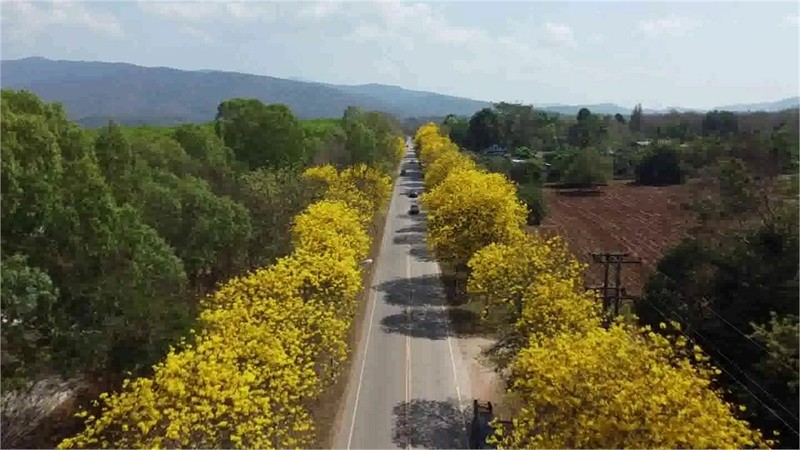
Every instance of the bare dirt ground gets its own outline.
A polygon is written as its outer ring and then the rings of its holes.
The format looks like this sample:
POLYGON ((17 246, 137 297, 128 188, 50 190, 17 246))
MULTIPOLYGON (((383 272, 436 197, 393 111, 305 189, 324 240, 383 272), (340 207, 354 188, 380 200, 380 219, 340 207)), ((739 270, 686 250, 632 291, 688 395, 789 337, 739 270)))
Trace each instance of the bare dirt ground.
MULTIPOLYGON (((493 344, 496 340, 486 337, 459 337, 456 341, 463 360, 470 361, 468 374, 473 398, 477 399, 482 402, 491 401, 495 407, 494 413, 502 417, 504 413, 503 404, 503 397, 505 393, 504 383, 490 362, 482 356, 482 351, 493 344)), ((473 399, 465 399, 470 401, 473 399)))
MULTIPOLYGON (((623 284, 631 295, 639 295, 647 277, 655 270, 655 266, 665 250, 679 242, 694 224, 693 214, 682 207, 692 196, 693 184, 659 187, 630 185, 626 183, 615 182, 591 191, 572 189, 544 188, 544 196, 549 213, 542 225, 531 229, 538 229, 549 235, 558 234, 565 238, 571 249, 582 262, 591 263, 590 252, 626 252, 642 260, 641 268, 631 264, 622 269, 623 284)), ((602 284, 603 273, 601 264, 590 264, 585 278, 588 285, 602 284)))

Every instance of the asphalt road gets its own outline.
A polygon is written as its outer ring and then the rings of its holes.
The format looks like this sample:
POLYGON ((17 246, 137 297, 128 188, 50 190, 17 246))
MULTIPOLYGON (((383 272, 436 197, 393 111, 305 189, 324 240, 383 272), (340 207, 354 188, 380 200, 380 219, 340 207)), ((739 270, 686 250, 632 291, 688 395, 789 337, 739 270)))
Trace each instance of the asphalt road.
POLYGON ((408 189, 423 190, 422 177, 409 140, 402 168, 406 169, 406 175, 399 177, 394 188, 374 277, 363 322, 357 325, 361 327, 359 344, 356 349, 344 404, 334 442, 336 448, 382 449, 397 448, 466 448, 471 398, 467 365, 458 352, 456 338, 452 336, 444 304, 444 292, 438 277, 440 267, 428 256, 424 239, 426 229, 425 210, 414 216, 407 214, 411 203, 418 201, 407 196, 408 189))

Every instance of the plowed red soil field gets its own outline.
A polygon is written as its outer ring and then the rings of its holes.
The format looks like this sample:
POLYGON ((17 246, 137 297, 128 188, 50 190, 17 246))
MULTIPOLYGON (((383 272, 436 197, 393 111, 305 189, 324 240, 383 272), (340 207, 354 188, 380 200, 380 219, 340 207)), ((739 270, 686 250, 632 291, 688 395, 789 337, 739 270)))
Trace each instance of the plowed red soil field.
POLYGON ((679 242, 694 224, 693 214, 681 207, 691 199, 692 185, 658 187, 630 185, 624 182, 615 182, 592 191, 570 189, 544 188, 544 196, 549 212, 542 226, 530 228, 539 229, 549 235, 556 233, 565 238, 571 249, 582 262, 590 263, 586 276, 587 285, 602 285, 604 267, 600 264, 591 264, 590 252, 626 252, 641 260, 642 265, 625 265, 622 270, 622 283, 629 294, 639 295, 647 277, 655 270, 655 266, 665 250, 679 242))

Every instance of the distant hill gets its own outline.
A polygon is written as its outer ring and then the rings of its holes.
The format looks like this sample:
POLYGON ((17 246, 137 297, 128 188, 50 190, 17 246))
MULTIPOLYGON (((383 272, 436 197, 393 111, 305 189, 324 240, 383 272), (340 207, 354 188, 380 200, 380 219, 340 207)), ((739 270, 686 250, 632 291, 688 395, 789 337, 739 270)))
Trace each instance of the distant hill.
MULTIPOLYGON (((127 125, 171 125, 188 122, 206 122, 213 119, 219 102, 236 97, 257 98, 265 102, 286 104, 302 119, 339 117, 348 106, 391 113, 401 119, 428 117, 444 117, 449 114, 468 116, 485 107, 492 107, 490 102, 414 90, 381 84, 339 85, 214 70, 188 71, 162 67, 145 67, 124 63, 72 61, 57 61, 36 57, 5 61, 0 62, 0 87, 31 90, 48 102, 61 101, 71 118, 86 127, 98 127, 112 119, 127 125)), ((574 116, 584 107, 597 114, 617 114, 630 115, 632 108, 609 103, 582 105, 544 104, 534 106, 540 110, 574 116)), ((800 106, 800 96, 773 102, 732 105, 716 108, 734 111, 775 111, 800 106)), ((644 108, 645 114, 666 113, 669 109, 657 110, 644 108)), ((675 107, 679 111, 692 111, 685 108, 675 107)))
POLYGON ((364 109, 384 111, 402 118, 418 116, 443 116, 449 113, 470 115, 489 103, 468 99, 381 85, 341 86, 222 71, 187 71, 161 67, 145 67, 124 63, 69 61, 57 61, 36 57, 16 60, 7 60, 0 62, 0 84, 3 88, 28 89, 49 102, 62 102, 71 118, 82 125, 91 127, 105 124, 109 118, 130 125, 148 124, 169 125, 185 122, 203 122, 212 120, 221 101, 236 97, 248 97, 257 98, 265 102, 286 104, 302 119, 329 117, 339 117, 348 106, 357 106, 364 109))
POLYGON ((417 117, 422 116, 426 117, 433 116, 445 116, 449 114, 464 115, 471 115, 481 109, 493 106, 490 102, 481 101, 428 92, 410 90, 395 86, 376 84, 367 84, 363 85, 327 85, 349 93, 372 97, 390 105, 395 109, 414 112, 408 115, 417 117))
POLYGON ((577 115, 580 109, 585 108, 589 109, 592 113, 599 114, 618 114, 629 115, 633 108, 627 108, 611 103, 601 103, 599 104, 577 105, 547 104, 538 106, 534 105, 535 108, 543 111, 553 112, 568 115, 577 115))
MULTIPOLYGON (((601 104, 577 105, 543 104, 536 107, 537 109, 569 115, 576 115, 581 108, 586 107, 593 113, 604 114, 621 114, 628 117, 634 109, 610 103, 603 103, 601 104)), ((749 104, 738 104, 716 107, 712 109, 736 112, 760 111, 771 112, 781 111, 787 109, 800 107, 800 97, 793 97, 785 99, 771 102, 765 102, 749 104)), ((643 114, 664 114, 674 111, 681 113, 688 112, 704 113, 709 110, 702 109, 688 108, 678 106, 674 106, 660 109, 643 108, 643 114)))
POLYGON ((758 111, 773 112, 787 109, 800 107, 800 97, 796 96, 789 98, 772 102, 767 102, 747 104, 737 104, 718 107, 714 109, 737 112, 758 111))

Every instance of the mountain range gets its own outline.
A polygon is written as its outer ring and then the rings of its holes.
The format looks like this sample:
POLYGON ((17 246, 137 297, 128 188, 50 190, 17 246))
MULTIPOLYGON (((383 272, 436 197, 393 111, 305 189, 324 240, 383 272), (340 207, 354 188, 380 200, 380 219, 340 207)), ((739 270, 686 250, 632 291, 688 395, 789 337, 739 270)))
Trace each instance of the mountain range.
MULTIPOLYGON (((219 102, 236 97, 257 98, 265 102, 286 104, 302 119, 340 116, 348 106, 357 106, 367 110, 385 111, 400 118, 419 117, 443 117, 449 114, 468 116, 485 107, 491 107, 490 102, 429 92, 417 91, 382 84, 340 85, 215 70, 189 71, 163 67, 145 67, 124 63, 52 60, 38 57, 0 61, 0 87, 30 90, 48 102, 61 101, 72 120, 86 127, 102 126, 111 118, 126 125, 170 125, 187 122, 205 122, 213 119, 219 102)), ((609 103, 586 105, 537 105, 537 109, 571 115, 584 106, 596 113, 629 115, 632 109, 609 103)), ((735 111, 758 110, 773 111, 798 106, 800 98, 795 97, 776 102, 729 106, 721 108, 735 111)))

